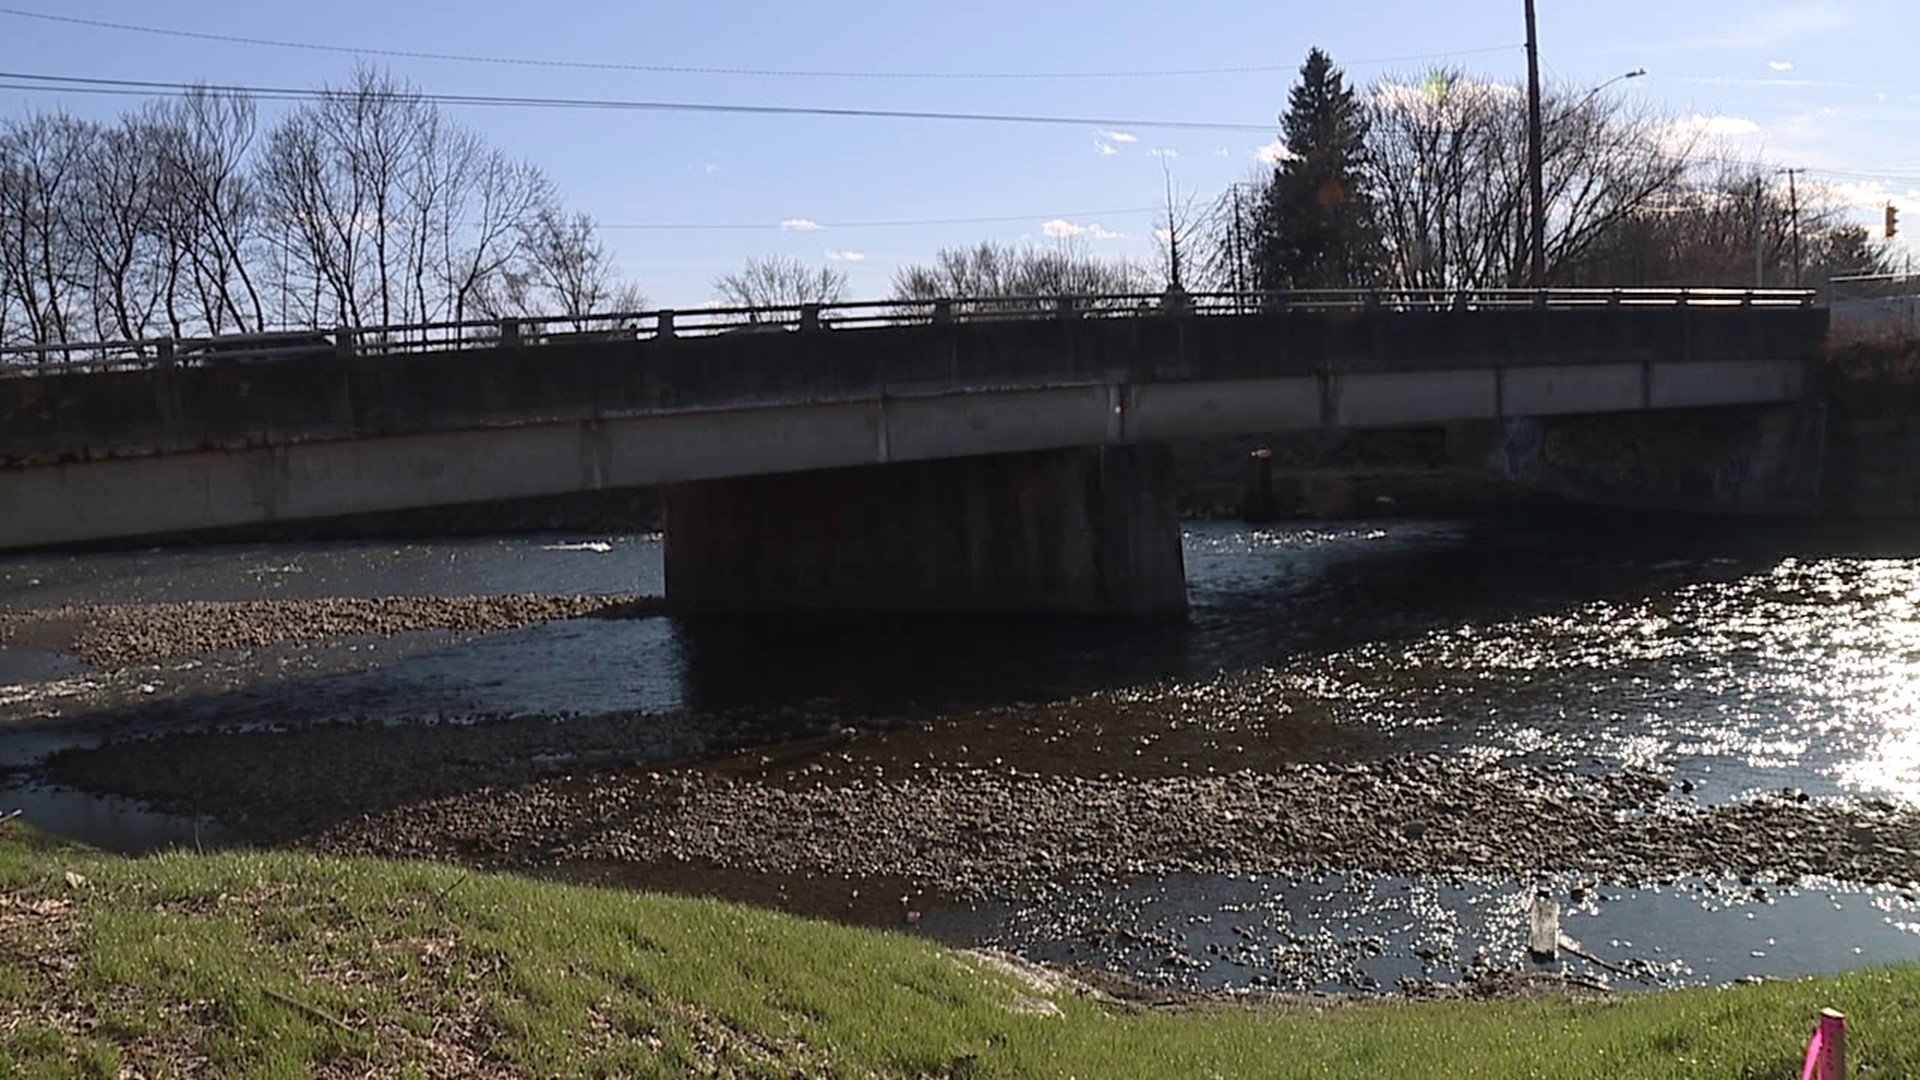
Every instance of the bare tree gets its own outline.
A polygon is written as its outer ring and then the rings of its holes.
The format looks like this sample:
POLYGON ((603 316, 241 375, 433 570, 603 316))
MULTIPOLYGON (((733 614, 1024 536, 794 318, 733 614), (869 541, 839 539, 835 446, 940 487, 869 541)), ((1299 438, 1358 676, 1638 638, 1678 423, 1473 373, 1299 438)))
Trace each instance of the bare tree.
POLYGON ((242 94, 199 88, 180 98, 151 104, 135 122, 156 157, 157 180, 163 191, 158 209, 163 219, 172 271, 186 278, 199 307, 197 322, 208 332, 261 329, 267 320, 263 281, 265 213, 251 158, 256 139, 256 112, 253 100, 242 94))
POLYGON ((504 309, 577 317, 644 306, 637 288, 621 281, 590 217, 563 213, 545 174, 531 165, 511 160, 447 118, 408 84, 364 68, 349 83, 291 111, 260 137, 252 98, 205 88, 139 107, 114 123, 89 123, 51 112, 0 123, 0 342, 55 342, 85 337, 141 338, 161 331, 176 336, 255 330, 269 325, 358 326, 430 321, 504 309))
POLYGON ((5 273, 19 320, 24 326, 26 339, 39 344, 70 340, 77 308, 82 308, 86 282, 75 271, 87 264, 77 222, 81 183, 90 131, 88 125, 63 114, 35 114, 0 131, 0 260, 8 264, 5 273))
POLYGON ((260 178, 269 212, 281 227, 278 237, 287 268, 285 289, 300 319, 322 325, 361 324, 360 263, 363 257, 359 221, 362 212, 352 173, 334 154, 332 144, 314 110, 300 110, 288 115, 270 131, 261 164, 260 178))
POLYGON ((1179 194, 1172 177, 1171 168, 1163 157, 1162 165, 1165 188, 1164 208, 1155 230, 1158 275, 1170 296, 1188 292, 1191 282, 1195 250, 1205 233, 1205 208, 1198 206, 1193 196, 1179 194))
POLYGON ((558 315, 568 319, 575 331, 586 330, 591 316, 634 314, 646 307, 645 297, 634 284, 620 280, 610 251, 601 240, 591 216, 584 214, 567 215, 550 205, 539 208, 525 227, 521 258, 500 274, 495 285, 478 295, 479 306, 493 317, 558 315))
POLYGON ((269 134, 262 176, 273 213, 290 225, 289 254, 303 276, 316 286, 315 318, 357 325, 390 324, 431 314, 420 310, 426 258, 419 236, 433 221, 444 186, 444 173, 433 152, 442 122, 435 106, 421 98, 417 91, 387 75, 362 68, 347 87, 323 91, 319 99, 286 116, 269 134))
MULTIPOLYGON (((1017 246, 985 241, 971 248, 940 248, 931 264, 902 265, 893 276, 893 296, 901 301, 963 298, 986 299, 1013 297, 1038 298, 1143 292, 1151 287, 1147 273, 1136 262, 1092 256, 1085 248, 1064 243, 1057 247, 1017 246)), ((1038 307, 1041 301, 1024 306, 1038 307)))
POLYGON ((87 337, 135 340, 147 337, 160 300, 166 259, 159 240, 164 232, 159 206, 165 187, 150 149, 138 124, 127 122, 114 127, 89 129, 85 134, 84 167, 76 186, 74 222, 78 244, 87 257, 89 281, 87 291, 92 317, 87 337))
POLYGON ((530 238, 539 235, 541 219, 554 216, 552 186, 544 174, 530 165, 512 161, 499 151, 482 147, 469 135, 464 146, 457 147, 460 182, 455 184, 447 201, 447 218, 440 232, 443 264, 442 280, 449 295, 454 321, 465 320, 472 311, 484 307, 487 291, 525 260, 530 238))
MULTIPOLYGON (((1441 289, 1518 286, 1527 278, 1524 97, 1516 87, 1469 79, 1454 71, 1438 71, 1418 81, 1384 81, 1373 88, 1368 103, 1368 144, 1388 281, 1401 287, 1441 289)), ((1673 145, 1669 130, 1655 117, 1591 93, 1581 97, 1560 89, 1549 95, 1543 134, 1544 172, 1550 213, 1546 232, 1549 281, 1564 281, 1570 268, 1613 226, 1684 184, 1690 147, 1673 145)))
POLYGON ((1262 210, 1267 201, 1267 188, 1271 183, 1271 175, 1257 175, 1245 182, 1233 184, 1199 213, 1191 233, 1186 273, 1196 289, 1244 295, 1262 290, 1263 271, 1258 262, 1262 210))
POLYGON ((1575 282, 1590 285, 1701 285, 1740 286, 1793 284, 1795 237, 1800 240, 1803 282, 1816 281, 1825 275, 1889 272, 1892 268, 1887 249, 1871 240, 1866 229, 1849 220, 1846 206, 1819 184, 1799 188, 1797 206, 1781 182, 1750 167, 1721 167, 1641 208, 1635 215, 1614 225, 1570 269, 1575 282))
POLYGON ((834 267, 813 268, 790 256, 772 256, 765 258, 749 258, 742 272, 719 275, 713 282, 713 288, 723 302, 734 307, 794 307, 810 304, 832 304, 844 299, 847 286, 846 273, 834 267))

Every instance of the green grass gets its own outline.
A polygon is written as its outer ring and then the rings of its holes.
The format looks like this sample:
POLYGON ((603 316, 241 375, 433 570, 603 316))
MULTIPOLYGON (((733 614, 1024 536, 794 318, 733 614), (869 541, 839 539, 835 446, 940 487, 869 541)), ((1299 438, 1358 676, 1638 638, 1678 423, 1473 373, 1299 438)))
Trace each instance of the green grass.
POLYGON ((1582 1002, 1561 999, 1196 1008, 1175 1014, 1132 1009, 1065 992, 1049 994, 921 940, 786 917, 724 903, 631 894, 464 872, 456 867, 264 853, 117 858, 0 827, 0 1077, 114 1077, 124 1070, 150 1076, 871 1076, 1784 1077, 1797 1074, 1798 1056, 1820 1006, 1847 1011, 1859 1075, 1920 1076, 1920 969, 1900 968, 1799 983, 1582 1002), (1051 1000, 1058 1015, 1030 1012, 1037 999, 1051 1000))

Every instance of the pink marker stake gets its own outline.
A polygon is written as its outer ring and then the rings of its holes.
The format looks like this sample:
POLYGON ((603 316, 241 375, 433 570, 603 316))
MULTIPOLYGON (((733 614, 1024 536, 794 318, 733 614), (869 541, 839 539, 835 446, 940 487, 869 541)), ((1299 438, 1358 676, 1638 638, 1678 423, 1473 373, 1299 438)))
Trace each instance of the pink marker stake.
POLYGON ((1831 1009, 1824 1009, 1821 1014, 1816 1031, 1808 1046, 1801 1080, 1845 1080, 1845 1015, 1831 1009))

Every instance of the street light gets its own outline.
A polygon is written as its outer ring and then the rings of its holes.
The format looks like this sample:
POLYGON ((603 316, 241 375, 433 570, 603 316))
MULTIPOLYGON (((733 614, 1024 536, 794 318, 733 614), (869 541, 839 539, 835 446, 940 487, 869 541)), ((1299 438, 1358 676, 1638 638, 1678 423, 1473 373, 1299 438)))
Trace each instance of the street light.
POLYGON ((1575 107, 1575 111, 1584 106, 1609 87, 1623 81, 1647 76, 1648 72, 1644 67, 1615 76, 1601 83, 1586 94, 1575 107))
MULTIPOLYGON (((1545 227, 1546 209, 1543 152, 1543 127, 1540 82, 1539 49, 1535 0, 1525 0, 1526 44, 1528 64, 1528 167, 1530 223, 1530 284, 1534 289, 1544 288, 1546 275, 1545 227)), ((1646 74, 1643 68, 1601 84, 1579 103, 1582 107, 1602 90, 1616 82, 1646 74)))

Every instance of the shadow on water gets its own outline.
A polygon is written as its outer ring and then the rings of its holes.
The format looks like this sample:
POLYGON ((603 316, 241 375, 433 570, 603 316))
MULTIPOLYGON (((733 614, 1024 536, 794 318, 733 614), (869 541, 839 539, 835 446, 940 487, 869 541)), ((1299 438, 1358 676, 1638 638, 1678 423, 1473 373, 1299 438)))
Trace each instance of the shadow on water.
POLYGON ((1920 533, 1903 536, 1771 522, 1718 522, 1684 518, 1577 518, 1571 520, 1471 524, 1366 524, 1256 531, 1213 525, 1191 527, 1186 548, 1191 610, 1187 617, 1150 619, 760 616, 679 624, 675 630, 684 700, 696 708, 730 708, 825 699, 864 713, 944 714, 1284 665, 1302 657, 1404 639, 1451 627, 1508 622, 1602 600, 1630 601, 1767 570, 1784 557, 1832 553, 1906 555, 1920 552, 1920 533))

